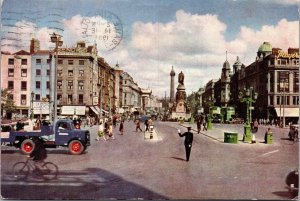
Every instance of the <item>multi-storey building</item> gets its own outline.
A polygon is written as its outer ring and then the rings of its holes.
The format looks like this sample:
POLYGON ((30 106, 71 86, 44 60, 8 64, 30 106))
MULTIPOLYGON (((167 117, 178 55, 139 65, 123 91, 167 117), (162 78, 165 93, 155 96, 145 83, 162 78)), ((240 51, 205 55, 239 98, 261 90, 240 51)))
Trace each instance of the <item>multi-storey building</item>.
POLYGON ((31 100, 31 88, 30 84, 31 76, 31 57, 30 53, 24 50, 21 50, 13 54, 6 52, 1 52, 1 81, 2 89, 8 88, 14 102, 17 107, 17 112, 13 114, 7 114, 8 116, 13 118, 16 117, 28 117, 30 108, 31 100))
POLYGON ((265 42, 258 48, 257 57, 255 61, 247 67, 241 66, 241 69, 235 72, 238 76, 238 90, 241 91, 245 88, 253 87, 254 91, 258 93, 258 99, 254 105, 253 118, 273 120, 280 120, 286 124, 290 122, 298 122, 299 112, 299 48, 288 48, 287 52, 282 50, 279 48, 272 48, 271 43, 265 42))
MULTIPOLYGON (((31 70, 31 92, 33 96, 32 105, 33 113, 34 117, 40 116, 38 117, 42 118, 45 118, 51 114, 49 100, 50 102, 51 84, 50 76, 51 72, 51 60, 49 56, 50 52, 46 50, 39 50, 39 48, 35 48, 33 52, 31 48, 31 52, 32 55, 31 60, 31 65, 32 63, 31 70)), ((31 43, 31 47, 36 45, 33 44, 39 42, 35 39, 32 39, 31 43)))
POLYGON ((97 55, 96 45, 86 47, 85 42, 78 42, 76 47, 70 48, 58 48, 57 75, 57 95, 58 105, 61 106, 61 115, 86 115, 86 106, 92 107, 98 104, 99 95, 97 55), (70 107, 63 107, 68 106, 70 107))
POLYGON ((139 111, 140 113, 141 109, 141 90, 138 86, 136 82, 135 83, 133 79, 127 72, 123 72, 122 74, 123 80, 123 89, 122 106, 125 112, 132 113, 130 112, 139 111))

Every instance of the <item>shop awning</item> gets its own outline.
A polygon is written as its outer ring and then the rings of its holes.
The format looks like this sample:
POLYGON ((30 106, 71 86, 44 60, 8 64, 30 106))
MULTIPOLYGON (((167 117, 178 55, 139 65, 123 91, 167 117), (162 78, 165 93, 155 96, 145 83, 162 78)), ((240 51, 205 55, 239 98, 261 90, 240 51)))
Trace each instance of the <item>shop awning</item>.
POLYGON ((287 117, 299 117, 299 108, 275 108, 276 112, 278 117, 281 117, 279 116, 283 117, 283 112, 284 114, 284 116, 287 117))
POLYGON ((62 106, 61 111, 61 115, 85 115, 86 106, 62 106))
POLYGON ((106 114, 104 113, 108 114, 109 112, 105 110, 101 109, 97 106, 94 106, 98 113, 100 114, 100 111, 102 111, 102 114, 106 114))
POLYGON ((90 106, 90 109, 97 115, 99 115, 99 113, 95 107, 94 106, 90 106))

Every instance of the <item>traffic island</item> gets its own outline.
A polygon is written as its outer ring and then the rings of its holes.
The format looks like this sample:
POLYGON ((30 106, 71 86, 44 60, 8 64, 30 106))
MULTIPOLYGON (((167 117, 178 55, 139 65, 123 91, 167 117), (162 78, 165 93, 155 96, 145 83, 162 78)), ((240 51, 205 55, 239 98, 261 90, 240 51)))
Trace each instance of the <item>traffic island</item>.
POLYGON ((232 143, 237 144, 238 142, 238 133, 232 132, 224 132, 224 143, 232 143))

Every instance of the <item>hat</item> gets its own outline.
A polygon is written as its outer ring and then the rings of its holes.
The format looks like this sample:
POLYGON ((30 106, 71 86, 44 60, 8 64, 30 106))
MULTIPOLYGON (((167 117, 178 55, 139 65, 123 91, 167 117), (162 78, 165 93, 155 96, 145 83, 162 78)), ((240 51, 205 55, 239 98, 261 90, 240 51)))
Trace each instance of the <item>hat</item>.
POLYGON ((188 130, 192 130, 190 129, 193 127, 189 126, 187 128, 188 130))

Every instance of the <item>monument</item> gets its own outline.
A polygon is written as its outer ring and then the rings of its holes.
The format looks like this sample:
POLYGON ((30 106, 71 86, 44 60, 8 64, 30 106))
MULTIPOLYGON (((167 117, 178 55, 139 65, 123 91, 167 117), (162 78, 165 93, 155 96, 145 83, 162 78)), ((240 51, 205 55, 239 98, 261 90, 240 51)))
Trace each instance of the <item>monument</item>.
POLYGON ((171 109, 171 119, 189 119, 191 115, 188 112, 187 103, 186 98, 187 100, 186 93, 184 83, 184 75, 182 71, 181 71, 178 76, 178 85, 176 94, 175 101, 171 109))

